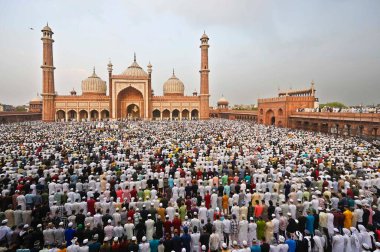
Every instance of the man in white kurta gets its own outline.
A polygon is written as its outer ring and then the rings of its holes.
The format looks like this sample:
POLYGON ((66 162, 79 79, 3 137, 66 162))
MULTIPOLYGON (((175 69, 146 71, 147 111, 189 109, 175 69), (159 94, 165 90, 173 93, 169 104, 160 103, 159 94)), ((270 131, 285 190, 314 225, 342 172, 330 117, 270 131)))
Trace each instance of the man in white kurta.
POLYGON ((153 239, 154 230, 154 226, 155 222, 151 219, 150 213, 149 215, 148 214, 149 218, 145 223, 146 229, 146 239, 149 241, 153 239))
POLYGON ((334 228, 334 234, 332 238, 332 252, 340 252, 344 251, 345 245, 344 239, 342 235, 339 234, 339 230, 336 228, 334 228))
POLYGON ((241 221, 239 223, 239 228, 238 235, 240 246, 241 246, 243 241, 247 241, 248 237, 248 222, 245 218, 245 216, 243 216, 241 221))

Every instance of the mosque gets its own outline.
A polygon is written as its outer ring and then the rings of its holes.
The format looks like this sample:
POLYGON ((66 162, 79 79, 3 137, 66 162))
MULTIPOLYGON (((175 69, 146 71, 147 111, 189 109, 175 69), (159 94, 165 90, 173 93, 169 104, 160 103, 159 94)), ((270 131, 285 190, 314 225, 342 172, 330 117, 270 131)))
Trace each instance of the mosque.
POLYGON ((94 69, 92 74, 80 84, 82 91, 80 95, 74 90, 67 95, 58 95, 55 89, 54 74, 55 67, 53 63, 53 30, 47 25, 42 29, 43 55, 43 65, 41 66, 43 75, 41 99, 36 98, 31 101, 30 106, 31 111, 37 111, 42 108, 42 121, 77 121, 107 119, 130 119, 153 120, 201 120, 209 118, 209 72, 208 59, 209 37, 204 33, 200 39, 201 58, 200 79, 200 93, 193 92, 191 96, 184 96, 185 87, 183 82, 175 75, 174 70, 172 75, 163 85, 163 96, 155 96, 152 89, 152 65, 148 63, 146 71, 138 64, 135 55, 132 64, 121 73, 114 73, 112 62, 108 63, 108 83, 97 75, 94 69))

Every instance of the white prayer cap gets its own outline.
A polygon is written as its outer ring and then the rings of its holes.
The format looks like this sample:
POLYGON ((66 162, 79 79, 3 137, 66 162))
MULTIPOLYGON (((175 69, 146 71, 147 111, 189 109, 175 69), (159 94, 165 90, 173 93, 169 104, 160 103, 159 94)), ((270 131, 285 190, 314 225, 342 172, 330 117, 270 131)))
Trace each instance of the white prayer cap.
POLYGON ((132 241, 136 241, 136 236, 133 236, 132 239, 132 241))
POLYGON ((84 239, 83 242, 83 244, 87 244, 88 243, 88 239, 84 239))
POLYGON ((143 236, 142 238, 142 242, 143 240, 145 243, 146 239, 146 236, 143 236))
POLYGON ((118 237, 116 237, 113 239, 116 243, 118 241, 118 237))
POLYGON ((71 221, 68 225, 68 227, 72 227, 73 225, 73 223, 71 221))
POLYGON ((283 242, 281 243, 285 242, 285 237, 280 235, 279 238, 279 242, 283 242))

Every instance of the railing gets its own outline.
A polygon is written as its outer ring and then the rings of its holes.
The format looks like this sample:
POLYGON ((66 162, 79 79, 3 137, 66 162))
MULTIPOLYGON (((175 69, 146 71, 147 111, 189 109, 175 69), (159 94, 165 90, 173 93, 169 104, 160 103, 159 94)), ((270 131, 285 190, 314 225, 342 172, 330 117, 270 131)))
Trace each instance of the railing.
POLYGON ((334 112, 293 112, 290 116, 290 118, 306 118, 313 119, 334 120, 350 121, 365 122, 371 122, 380 123, 380 114, 370 113, 356 113, 338 112, 340 113, 334 112))

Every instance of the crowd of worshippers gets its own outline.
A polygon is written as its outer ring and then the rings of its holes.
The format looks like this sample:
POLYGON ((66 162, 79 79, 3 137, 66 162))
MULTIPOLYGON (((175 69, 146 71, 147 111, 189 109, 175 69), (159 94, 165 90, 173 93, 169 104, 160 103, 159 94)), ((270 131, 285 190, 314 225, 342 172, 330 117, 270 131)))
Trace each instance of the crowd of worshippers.
POLYGON ((0 251, 104 252, 108 251, 175 252, 227 251, 244 252, 343 252, 380 251, 380 179, 378 170, 380 166, 380 152, 377 146, 361 139, 336 137, 326 134, 257 125, 251 122, 220 120, 169 122, 117 122, 49 123, 35 122, 2 125, 0 129, 0 251))

